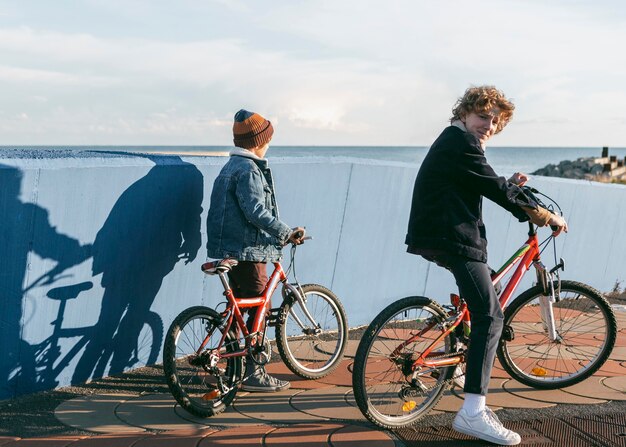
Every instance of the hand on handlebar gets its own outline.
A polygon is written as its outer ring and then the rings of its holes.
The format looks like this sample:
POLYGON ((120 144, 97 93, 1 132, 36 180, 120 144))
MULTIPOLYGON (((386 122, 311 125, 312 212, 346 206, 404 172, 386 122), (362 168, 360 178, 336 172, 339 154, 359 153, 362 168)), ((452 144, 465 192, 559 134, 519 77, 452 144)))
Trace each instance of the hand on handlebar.
POLYGON ((557 214, 552 213, 550 219, 548 223, 553 231, 553 236, 557 236, 563 231, 567 233, 568 231, 568 227, 567 223, 563 217, 557 214))
POLYGON ((306 232, 305 228, 301 227, 295 227, 297 228, 293 228, 293 230, 291 234, 288 239, 288 243, 293 243, 291 244, 299 245, 303 243, 304 241, 305 236, 306 232))
POLYGON ((184 265, 187 265, 192 262, 196 258, 196 254, 194 253, 189 252, 185 252, 178 255, 178 260, 184 260, 184 265))
POLYGON ((529 178, 526 174, 518 172, 517 172, 511 176, 508 180, 510 182, 518 186, 523 186, 529 179, 529 178))

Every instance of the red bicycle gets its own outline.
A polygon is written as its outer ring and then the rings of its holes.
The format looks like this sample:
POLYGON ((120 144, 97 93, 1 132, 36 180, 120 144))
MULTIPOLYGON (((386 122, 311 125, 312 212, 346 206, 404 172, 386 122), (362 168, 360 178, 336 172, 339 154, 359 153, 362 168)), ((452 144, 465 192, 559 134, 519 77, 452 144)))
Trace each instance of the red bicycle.
MULTIPOLYGON (((556 245, 552 235, 539 244, 536 227, 529 222, 528 240, 491 276, 494 285, 504 280, 505 276, 512 272, 498 297, 505 316, 504 329, 496 355, 504 369, 517 381, 539 389, 554 389, 569 386, 586 379, 599 369, 609 357, 616 340, 617 328, 615 316, 607 300, 595 289, 579 282, 561 280, 559 272, 565 268, 562 258, 552 269, 547 270, 539 257, 551 240, 556 262, 556 245), (537 273, 537 284, 522 293, 506 307, 522 278, 532 265, 537 273)), ((434 407, 455 379, 455 371, 462 371, 471 328, 469 311, 463 299, 452 293, 450 305, 442 305, 426 297, 412 296, 395 301, 376 316, 363 335, 356 354, 353 372, 353 389, 359 409, 373 423, 384 428, 406 427, 414 424, 434 407)), ((525 187, 528 193, 544 196, 552 205, 539 204, 549 209, 560 208, 555 201, 534 189, 525 187)))
POLYGON ((183 408, 196 416, 209 417, 223 412, 234 400, 242 379, 244 358, 250 353, 254 362, 265 365, 271 358, 272 348, 267 332, 268 327, 276 327, 276 344, 281 358, 292 372, 306 379, 321 378, 331 373, 340 364, 347 343, 348 325, 344 309, 338 298, 327 288, 314 284, 298 285, 295 272, 296 245, 292 243, 290 264, 286 272, 278 262, 273 264, 274 268, 262 296, 251 298, 236 298, 230 286, 227 274, 238 262, 229 258, 206 263, 201 267, 205 274, 220 276, 226 299, 225 310, 219 311, 203 306, 196 306, 185 310, 175 318, 165 337, 163 365, 166 379, 172 395, 183 408), (282 282, 282 306, 271 309, 271 296, 282 282), (258 308, 250 332, 245 324, 242 311, 258 308), (294 282, 290 283, 287 278, 293 270, 294 282))

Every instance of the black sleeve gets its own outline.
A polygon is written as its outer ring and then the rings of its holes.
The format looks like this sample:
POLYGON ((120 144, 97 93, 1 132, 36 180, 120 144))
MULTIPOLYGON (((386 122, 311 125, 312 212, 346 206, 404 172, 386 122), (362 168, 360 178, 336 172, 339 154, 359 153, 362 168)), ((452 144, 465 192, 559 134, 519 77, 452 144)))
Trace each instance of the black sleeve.
POLYGON ((478 140, 472 134, 464 133, 465 144, 460 145, 456 167, 459 181, 468 188, 508 210, 522 222, 530 219, 521 206, 537 209, 538 204, 524 193, 521 188, 507 181, 504 177, 498 176, 488 162, 478 140))

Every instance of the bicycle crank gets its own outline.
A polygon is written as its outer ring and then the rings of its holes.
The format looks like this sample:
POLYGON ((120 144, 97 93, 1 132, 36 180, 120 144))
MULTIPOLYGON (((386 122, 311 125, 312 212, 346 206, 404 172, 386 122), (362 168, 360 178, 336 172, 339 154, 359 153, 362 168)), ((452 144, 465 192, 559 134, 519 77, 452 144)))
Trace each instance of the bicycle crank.
POLYGON ((256 344, 251 347, 250 352, 250 356, 254 362, 258 365, 262 366, 266 364, 271 360, 271 356, 272 352, 270 341, 266 338, 263 344, 256 344))

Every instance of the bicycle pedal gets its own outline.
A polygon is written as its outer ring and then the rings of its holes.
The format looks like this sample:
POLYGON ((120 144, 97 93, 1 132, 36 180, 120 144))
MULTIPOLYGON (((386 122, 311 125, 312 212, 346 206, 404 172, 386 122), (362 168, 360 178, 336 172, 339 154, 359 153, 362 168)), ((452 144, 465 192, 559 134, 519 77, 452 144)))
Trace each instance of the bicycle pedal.
POLYGON ((515 339, 515 335, 514 330, 510 325, 508 325, 504 327, 504 328, 501 335, 501 339, 505 341, 510 342, 514 340, 515 339))
POLYGON ((202 396, 202 400, 208 401, 217 399, 221 397, 221 394, 219 390, 217 389, 215 389, 206 393, 202 396))
POLYGON ((283 323, 284 323, 284 316, 282 315, 281 308, 271 308, 273 309, 269 309, 269 313, 267 317, 266 316, 267 326, 271 327, 275 327, 283 323))

